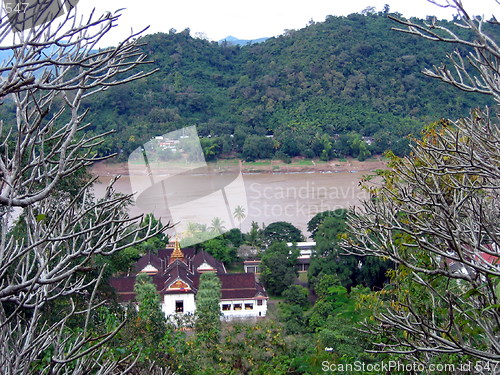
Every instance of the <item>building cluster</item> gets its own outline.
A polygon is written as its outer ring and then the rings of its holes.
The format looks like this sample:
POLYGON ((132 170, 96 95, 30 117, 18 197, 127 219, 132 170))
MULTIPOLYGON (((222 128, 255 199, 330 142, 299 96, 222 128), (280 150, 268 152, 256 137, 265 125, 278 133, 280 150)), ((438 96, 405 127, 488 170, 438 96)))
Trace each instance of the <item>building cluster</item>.
POLYGON ((176 241, 163 249, 158 250, 157 254, 149 253, 140 258, 137 262, 132 273, 126 276, 111 278, 110 283, 117 295, 119 302, 124 303, 135 301, 134 285, 138 274, 143 273, 149 274, 161 297, 162 309, 166 317, 176 314, 193 315, 196 310, 195 297, 199 287, 199 280, 201 273, 212 272, 216 273, 221 282, 221 297, 220 302, 221 316, 226 320, 237 318, 257 318, 266 316, 268 296, 264 288, 256 279, 254 273, 227 273, 224 264, 204 251, 197 251, 193 248, 180 249, 180 242, 176 241))

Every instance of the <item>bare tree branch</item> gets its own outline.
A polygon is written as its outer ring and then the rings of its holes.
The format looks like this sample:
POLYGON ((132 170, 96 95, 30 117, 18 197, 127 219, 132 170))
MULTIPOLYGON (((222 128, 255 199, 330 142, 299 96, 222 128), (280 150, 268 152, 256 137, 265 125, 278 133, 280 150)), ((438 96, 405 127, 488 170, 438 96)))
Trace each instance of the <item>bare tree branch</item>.
POLYGON ((381 176, 384 180, 383 185, 365 184, 372 198, 364 202, 362 209, 351 213, 348 224, 352 238, 343 242, 342 246, 347 253, 363 256, 373 255, 394 261, 406 276, 399 280, 403 302, 399 299, 391 308, 376 315, 378 325, 370 328, 389 337, 388 343, 380 343, 381 351, 414 355, 428 353, 460 353, 496 363, 500 361, 500 304, 497 288, 500 275, 500 230, 498 224, 500 213, 500 130, 498 122, 492 120, 489 112, 476 110, 469 118, 454 122, 446 121, 439 127, 429 129, 426 138, 415 146, 411 157, 395 160, 392 165, 393 171, 386 171, 381 176), (403 292, 412 285, 420 285, 413 295, 403 292), (473 335, 463 335, 464 325, 477 332, 473 335))
POLYGON ((96 299, 96 289, 101 277, 89 277, 89 270, 96 268, 93 262, 97 255, 109 255, 163 232, 168 226, 138 223, 139 217, 130 218, 126 211, 131 197, 118 194, 113 189, 114 180, 108 187, 104 198, 96 201, 92 193, 93 180, 89 181, 74 195, 60 189, 60 184, 100 158, 93 150, 107 134, 89 135, 85 133, 88 126, 84 121, 87 111, 82 109, 83 99, 110 87, 143 78, 155 72, 141 70, 148 62, 140 50, 139 33, 131 35, 116 47, 99 50, 96 46, 118 21, 120 15, 109 13, 96 18, 93 13, 87 18, 80 17, 70 1, 63 1, 56 13, 69 9, 68 13, 49 23, 40 9, 57 2, 37 2, 29 7, 33 18, 20 21, 2 15, 0 22, 0 50, 12 50, 12 57, 0 64, 0 100, 11 100, 16 109, 15 124, 0 123, 0 262, 0 374, 112 374, 129 373, 136 359, 129 357, 116 361, 106 354, 106 346, 123 324, 119 324, 108 332, 95 336, 90 329, 90 317, 101 304, 96 299), (60 319, 54 322, 46 314, 49 305, 61 299, 71 302, 70 308, 60 312, 60 319), (83 323, 78 332, 70 330, 67 323, 76 316, 84 316, 83 323), (81 300, 86 300, 86 307, 81 307, 81 300), (15 34, 11 33, 12 27, 18 28, 15 34), (94 288, 89 297, 88 288, 94 288))
POLYGON ((433 41, 451 43, 464 48, 458 49, 453 53, 448 55, 449 65, 443 64, 424 70, 424 74, 430 77, 439 79, 464 91, 473 92, 492 95, 498 104, 500 101, 500 48, 494 39, 485 30, 485 25, 496 26, 496 20, 486 21, 480 16, 469 16, 460 0, 451 0, 443 2, 429 1, 439 6, 452 8, 456 10, 458 19, 454 24, 460 29, 465 30, 469 37, 465 38, 460 36, 449 28, 439 25, 436 18, 432 18, 426 22, 418 23, 389 16, 393 20, 406 27, 402 28, 394 28, 394 30, 411 34, 433 41))
MULTIPOLYGON (((423 140, 417 141, 410 156, 402 159, 393 158, 388 171, 380 172, 378 177, 363 184, 370 196, 361 209, 352 210, 349 220, 350 237, 343 240, 342 247, 347 253, 362 256, 373 255, 394 261, 398 269, 391 271, 391 285, 379 293, 380 303, 374 316, 375 322, 365 324, 366 331, 383 338, 377 343, 379 352, 402 354, 415 361, 429 362, 438 354, 455 354, 466 355, 491 365, 491 369, 500 364, 500 228, 500 119, 487 108, 472 110, 470 117, 456 121, 444 120, 427 128, 423 140)), ((493 38, 485 31, 487 22, 490 28, 499 26, 496 19, 486 22, 480 17, 470 17, 459 0, 431 1, 437 5, 454 8, 459 16, 455 25, 469 33, 470 39, 460 37, 459 33, 442 26, 434 18, 422 23, 395 19, 407 28, 397 30, 435 41, 455 44, 461 49, 448 56, 450 64, 423 71, 426 75, 437 78, 462 90, 490 95, 500 104, 499 69, 500 48, 493 38)))

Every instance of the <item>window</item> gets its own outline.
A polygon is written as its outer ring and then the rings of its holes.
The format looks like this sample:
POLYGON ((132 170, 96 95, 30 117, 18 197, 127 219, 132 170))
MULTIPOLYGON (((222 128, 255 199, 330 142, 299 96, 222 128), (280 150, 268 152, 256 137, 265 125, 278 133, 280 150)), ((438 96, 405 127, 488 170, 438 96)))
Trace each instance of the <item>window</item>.
POLYGON ((182 300, 180 301, 175 301, 175 312, 178 313, 183 313, 184 309, 183 306, 183 302, 182 300))
POLYGON ((242 310, 242 304, 234 304, 234 308, 232 309, 237 310, 242 310))
POLYGON ((263 300, 257 300, 257 304, 258 306, 262 306, 263 304, 263 300))
POLYGON ((229 311, 231 309, 231 305, 229 304, 223 304, 222 307, 222 311, 229 311))
POLYGON ((253 303, 245 303, 245 310, 253 310, 253 303))
POLYGON ((256 269, 255 267, 247 267, 247 273, 255 273, 256 269))

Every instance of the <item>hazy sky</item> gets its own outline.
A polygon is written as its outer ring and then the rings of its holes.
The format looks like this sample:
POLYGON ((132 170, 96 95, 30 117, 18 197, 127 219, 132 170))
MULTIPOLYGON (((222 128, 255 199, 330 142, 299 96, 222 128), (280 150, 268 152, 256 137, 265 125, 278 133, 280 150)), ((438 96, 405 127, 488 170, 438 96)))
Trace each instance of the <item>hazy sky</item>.
MULTIPOLYGON (((181 31, 189 27, 193 36, 197 33, 203 33, 211 40, 218 40, 230 35, 243 39, 252 39, 275 36, 283 33, 284 29, 299 29, 305 27, 309 20, 323 21, 327 15, 345 15, 361 11, 369 6, 375 7, 377 11, 383 10, 384 4, 390 4, 390 10, 401 13, 405 16, 423 17, 434 14, 440 18, 451 18, 452 13, 450 9, 442 9, 424 0, 299 0, 256 0, 250 1, 217 0, 80 0, 79 9, 85 11, 93 8, 112 11, 125 7, 119 27, 110 34, 107 43, 114 44, 132 29, 136 31, 150 25, 148 33, 157 32, 167 32, 172 28, 181 31)), ((463 0, 464 6, 473 14, 491 16, 499 8, 494 0, 463 0)), ((442 3, 447 0, 436 0, 442 3)))

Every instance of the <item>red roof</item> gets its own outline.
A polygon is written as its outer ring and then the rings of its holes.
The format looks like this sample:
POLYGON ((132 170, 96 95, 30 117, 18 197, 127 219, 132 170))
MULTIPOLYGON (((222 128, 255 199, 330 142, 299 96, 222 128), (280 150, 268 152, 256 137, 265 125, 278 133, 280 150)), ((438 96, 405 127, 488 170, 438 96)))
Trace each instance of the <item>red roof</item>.
MULTIPOLYGON (((223 300, 232 299, 230 300, 239 299, 252 299, 258 296, 261 296, 267 299, 268 297, 262 285, 256 281, 253 273, 238 273, 236 274, 219 274, 218 276, 221 282, 221 299, 223 300)), ((195 288, 198 289, 199 280, 198 276, 194 281, 195 288)))
POLYGON ((478 257, 482 258, 483 260, 492 265, 500 265, 500 257, 495 255, 489 254, 485 252, 480 252, 478 255, 478 257))

